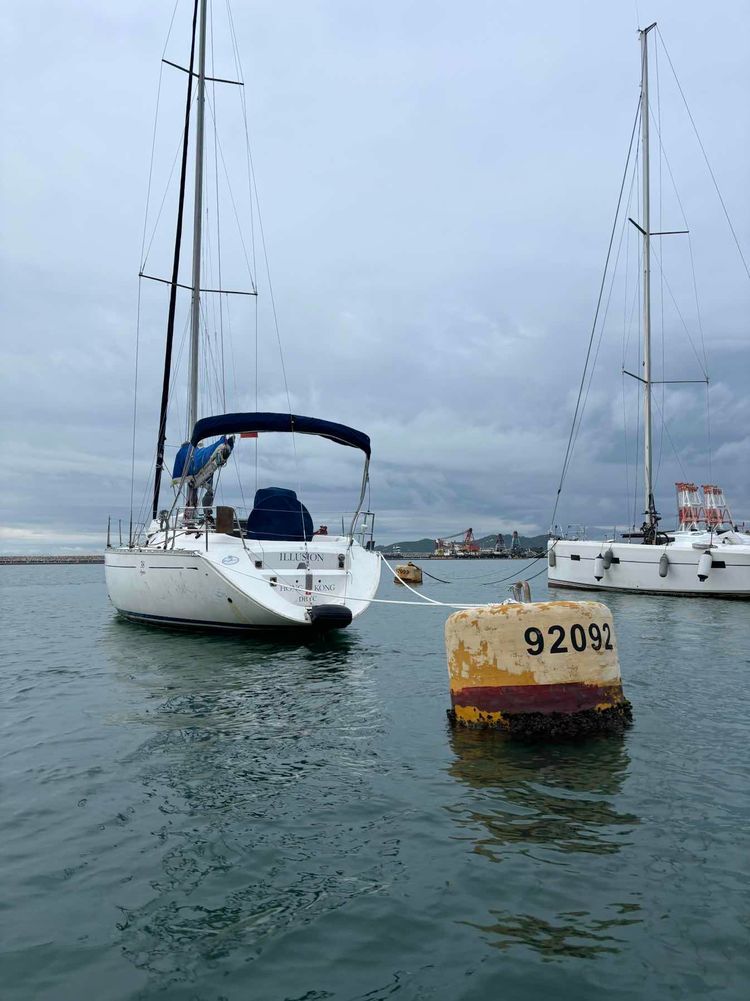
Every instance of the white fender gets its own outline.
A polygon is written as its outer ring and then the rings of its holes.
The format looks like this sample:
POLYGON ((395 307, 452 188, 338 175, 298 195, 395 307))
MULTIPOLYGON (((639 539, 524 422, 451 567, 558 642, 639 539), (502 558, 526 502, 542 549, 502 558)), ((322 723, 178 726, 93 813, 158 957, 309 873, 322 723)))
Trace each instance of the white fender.
POLYGON ((603 578, 605 570, 604 558, 601 553, 594 559, 594 575, 596 580, 599 581, 603 578))
POLYGON ((705 581, 709 575, 712 564, 712 557, 710 552, 706 551, 701 556, 698 563, 698 569, 697 574, 700 581, 705 581))

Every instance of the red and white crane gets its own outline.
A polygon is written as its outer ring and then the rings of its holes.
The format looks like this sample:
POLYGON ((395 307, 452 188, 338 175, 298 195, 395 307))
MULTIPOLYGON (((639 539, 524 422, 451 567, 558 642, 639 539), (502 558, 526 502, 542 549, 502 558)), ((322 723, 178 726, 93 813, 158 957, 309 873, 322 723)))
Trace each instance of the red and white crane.
POLYGON ((435 539, 435 555, 448 556, 471 556, 479 554, 480 548, 474 537, 472 528, 468 528, 467 530, 458 532, 451 535, 435 539))

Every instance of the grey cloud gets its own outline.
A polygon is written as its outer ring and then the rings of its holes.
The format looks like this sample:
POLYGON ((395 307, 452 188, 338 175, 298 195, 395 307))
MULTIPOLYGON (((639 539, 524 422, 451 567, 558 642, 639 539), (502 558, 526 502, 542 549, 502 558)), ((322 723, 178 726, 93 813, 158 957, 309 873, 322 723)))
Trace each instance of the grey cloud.
MULTIPOLYGON (((627 138, 637 98, 638 57, 632 9, 590 4, 576 13, 553 2, 525 4, 386 3, 370 10, 342 2, 269 2, 234 10, 248 83, 255 160, 293 408, 364 427, 374 439, 373 500, 383 541, 474 526, 475 530, 546 530, 573 410, 627 138)), ((128 518, 136 280, 158 61, 169 12, 164 4, 18 5, 5 11, 4 157, 2 175, 3 436, 15 464, 0 512, 3 550, 32 547, 95 545, 108 514, 128 518), (26 58, 31 37, 37 54, 33 70, 26 58)), ((714 479, 723 484, 740 517, 750 517, 747 323, 749 288, 702 162, 662 63, 662 133, 691 227, 710 370, 714 479)), ((747 96, 750 66, 744 4, 736 0, 722 7, 722 26, 707 30, 703 4, 663 2, 655 8, 744 247, 749 248, 747 96)), ((627 515, 620 367, 623 307, 615 293, 559 520, 622 525, 627 515)), ((154 447, 166 309, 164 288, 150 285, 142 291, 136 497, 142 496, 154 447)), ((359 472, 353 457, 310 447, 295 465, 287 450, 266 459, 265 475, 301 479, 315 517, 352 506, 359 472)), ((686 386, 664 394, 669 431, 689 478, 708 480, 702 388, 686 386)), ((233 365, 227 382, 238 407, 255 406, 253 306, 232 305, 233 365)), ((286 408, 266 285, 260 272, 260 406, 286 408)), ((158 205, 178 138, 181 78, 164 76, 153 205, 158 205)), ((698 377, 697 363, 667 294, 665 362, 673 377, 698 377)), ((685 246, 663 247, 668 279, 699 345, 685 246)), ((668 521, 674 506, 672 482, 683 475, 666 436, 662 441, 658 503, 668 521)), ((235 110, 216 104, 226 160, 241 167, 244 141, 235 110)), ((231 213, 223 217, 225 282, 248 281, 231 213)), ((167 274, 174 214, 171 192, 148 261, 155 274, 167 274)), ((169 444, 181 441, 184 391, 176 391, 169 444)), ((179 11, 170 57, 183 49, 185 11, 179 11)), ((665 184, 664 217, 678 224, 676 201, 665 184)), ((247 185, 240 169, 231 179, 240 207, 247 185)), ((629 389, 630 456, 637 401, 629 389)), ((178 335, 187 315, 181 298, 178 335)))

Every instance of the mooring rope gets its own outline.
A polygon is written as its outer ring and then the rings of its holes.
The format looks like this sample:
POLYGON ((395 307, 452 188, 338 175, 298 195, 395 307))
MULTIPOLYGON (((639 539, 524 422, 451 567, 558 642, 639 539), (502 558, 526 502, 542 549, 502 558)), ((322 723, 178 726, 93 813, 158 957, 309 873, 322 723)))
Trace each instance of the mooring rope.
MULTIPOLYGON (((479 607, 475 604, 469 605, 452 605, 429 598, 425 595, 421 595, 416 591, 404 580, 399 577, 393 568, 384 557, 382 553, 379 553, 381 560, 388 568, 391 572, 400 582, 405 587, 424 601, 432 604, 443 605, 446 607, 454 607, 458 608, 471 607, 479 607)), ((498 581, 486 583, 480 583, 479 586, 491 586, 489 584, 504 583, 518 575, 516 573, 498 581)), ((533 579, 541 574, 546 569, 544 567, 529 579, 533 579)), ((538 557, 529 565, 530 567, 546 557, 538 557)), ((432 576, 421 568, 427 576, 432 576)), ((444 583, 453 583, 449 581, 440 581, 444 583)), ((557 544, 555 540, 552 548, 557 544)), ((493 603, 479 603, 480 605, 493 603)), ((472 578, 462 578, 466 580, 472 578)), ((433 579, 440 580, 438 577, 433 579)))
MULTIPOLYGON (((505 583, 514 577, 518 578, 518 573, 493 581, 482 583, 478 586, 492 586, 498 584, 505 583)), ((526 571, 542 560, 547 560, 549 554, 547 554, 538 557, 530 563, 523 569, 526 571)), ((544 566, 543 568, 531 577, 525 579, 533 579, 545 570, 544 566)), ((553 549, 557 541, 556 539, 551 549, 553 549)))
MULTIPOLYGON (((438 582, 449 584, 454 583, 459 580, 474 580, 478 585, 483 587, 506 583, 514 578, 517 580, 524 579, 520 576, 541 561, 547 559, 548 553, 534 559, 524 567, 505 577, 494 581, 484 582, 479 578, 473 577, 461 577, 450 580, 446 580, 435 576, 431 574, 422 567, 420 567, 423 574, 438 582)), ((395 572, 382 553, 379 553, 383 561, 396 576, 395 572)), ((530 578, 525 579, 534 579, 544 571, 544 567, 530 578)), ((555 540, 549 549, 554 549, 558 540, 555 540)), ((399 578, 400 582, 406 586, 406 582, 399 578)))
MULTIPOLYGON (((417 601, 408 601, 396 599, 384 599, 357 597, 349 594, 345 600, 350 601, 357 601, 365 603, 377 603, 395 605, 403 605, 425 607, 437 607, 450 608, 458 610, 468 608, 481 607, 492 603, 469 603, 465 604, 441 602, 420 594, 403 582, 401 582, 421 600, 417 601)), ((273 582, 267 578, 235 568, 232 572, 265 583, 270 587, 275 587, 278 582, 273 582)), ((283 586, 301 593, 310 593, 310 589, 284 583, 283 586)))
POLYGON ((446 580, 438 577, 431 574, 423 568, 419 568, 422 570, 423 574, 438 582, 449 584, 454 582, 452 581, 446 580))
MULTIPOLYGON (((423 574, 440 583, 450 584, 465 580, 477 582, 482 586, 488 586, 495 583, 501 583, 516 578, 534 565, 540 560, 545 558, 545 554, 533 559, 525 566, 507 577, 497 581, 491 581, 486 584, 483 581, 483 577, 489 574, 484 574, 480 576, 472 575, 455 577, 449 580, 441 578, 431 574, 422 567, 420 567, 423 574)), ((384 553, 379 554, 384 558, 384 553)), ((421 559, 418 555, 415 559, 421 559)))
MULTIPOLYGON (((456 610, 479 607, 488 607, 493 604, 512 603, 513 599, 507 599, 503 602, 484 602, 464 603, 442 602, 419 593, 406 582, 399 578, 400 582, 420 600, 415 601, 396 599, 390 599, 366 598, 349 595, 343 600, 356 601, 368 604, 372 603, 409 606, 414 607, 448 608, 456 610)), ((267 578, 241 570, 236 569, 231 572, 265 583, 270 587, 275 587, 278 582, 274 582, 267 578)), ((299 593, 311 593, 310 589, 290 584, 284 582, 283 586, 299 593)), ((377 553, 382 563, 384 563, 395 577, 395 571, 381 553, 377 553)), ((529 579, 533 579, 541 574, 545 568, 543 568, 529 579)), ((511 578, 506 578, 498 583, 502 583, 511 578)))

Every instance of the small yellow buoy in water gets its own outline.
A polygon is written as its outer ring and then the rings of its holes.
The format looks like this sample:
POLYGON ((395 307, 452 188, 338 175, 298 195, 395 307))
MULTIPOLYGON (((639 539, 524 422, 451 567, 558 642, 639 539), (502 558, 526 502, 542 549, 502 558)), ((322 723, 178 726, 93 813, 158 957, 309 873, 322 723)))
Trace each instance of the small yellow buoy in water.
POLYGON ((623 695, 612 615, 608 607, 598 602, 555 601, 523 603, 514 602, 466 609, 453 613, 446 622, 445 633, 452 706, 449 715, 453 722, 471 726, 495 727, 517 736, 565 736, 605 730, 621 731, 632 719, 631 705, 623 695))
POLYGON ((403 582, 421 584, 423 581, 423 576, 422 569, 411 562, 407 564, 397 565, 395 571, 397 582, 403 582))

